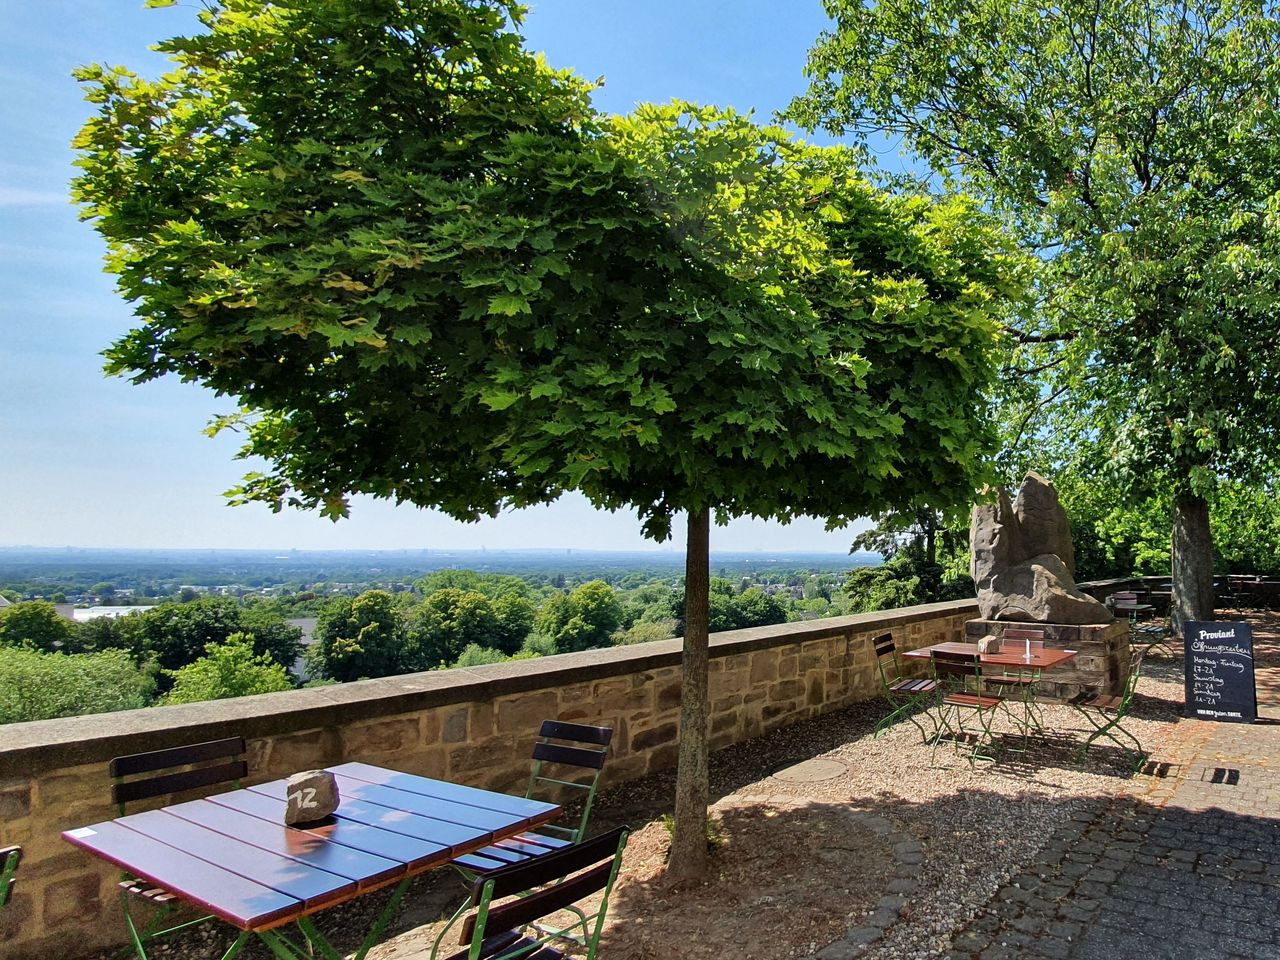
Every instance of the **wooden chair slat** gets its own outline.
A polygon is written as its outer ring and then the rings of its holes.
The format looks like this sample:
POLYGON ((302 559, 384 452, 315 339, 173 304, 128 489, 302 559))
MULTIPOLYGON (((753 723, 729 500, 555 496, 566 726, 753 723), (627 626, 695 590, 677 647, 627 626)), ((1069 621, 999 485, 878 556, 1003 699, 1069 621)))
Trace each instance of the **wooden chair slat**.
POLYGON ((473 902, 478 902, 485 884, 491 881, 495 883, 493 895, 495 899, 515 894, 544 884, 597 863, 613 855, 623 834, 627 831, 625 827, 615 829, 599 836, 564 849, 543 855, 526 863, 506 867, 477 880, 473 890, 473 902))
POLYGON ((1047 632, 1041 629, 1010 628, 1004 630, 1002 634, 1002 639, 1019 640, 1044 640, 1047 632))
POLYGON ((245 753, 245 741, 241 736, 226 739, 123 756, 112 759, 109 764, 109 775, 113 777, 134 775, 216 759, 238 756, 245 753))
POLYGON ((198 787, 227 783, 241 779, 247 775, 247 764, 243 759, 231 762, 163 775, 144 780, 112 784, 111 796, 113 803, 121 804, 175 793, 198 787))
POLYGON ((606 754, 602 751, 598 751, 540 742, 534 745, 532 759, 593 769, 602 769, 606 754))
POLYGON ((552 720, 548 720, 543 722, 540 732, 541 737, 575 741, 603 746, 608 746, 611 742, 613 734, 612 728, 552 720))
MULTIPOLYGON (((503 905, 489 909, 487 924, 495 927, 510 928, 521 927, 566 907, 604 888, 608 883, 613 863, 606 862, 563 882, 503 905)), ((471 914, 464 925, 461 943, 470 943, 474 935, 475 914, 471 914)), ((521 889, 528 889, 539 884, 521 884, 521 889)))
POLYGON ((886 633, 873 638, 872 644, 877 657, 882 657, 894 653, 896 649, 891 633, 886 633))

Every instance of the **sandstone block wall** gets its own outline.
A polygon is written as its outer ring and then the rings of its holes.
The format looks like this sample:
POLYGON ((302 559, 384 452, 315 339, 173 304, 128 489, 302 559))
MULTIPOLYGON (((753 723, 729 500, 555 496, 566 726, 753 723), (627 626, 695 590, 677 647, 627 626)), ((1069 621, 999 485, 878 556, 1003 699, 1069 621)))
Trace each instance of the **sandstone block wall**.
MULTIPOLYGON (((441 779, 509 792, 521 792, 528 778, 530 749, 542 720, 552 718, 611 726, 616 732, 604 776, 607 785, 675 766, 680 696, 680 640, 449 671, 434 672, 229 700, 0 727, 0 845, 19 844, 25 849, 14 900, 0 915, 0 957, 4 960, 64 960, 124 941, 113 868, 60 840, 61 831, 112 818, 106 764, 115 756, 239 735, 247 739, 251 784, 346 760, 359 760, 441 779)), ((960 638, 977 605, 971 600, 713 635, 710 668, 712 748, 721 748, 880 694, 870 637, 890 630, 903 650, 960 638)))

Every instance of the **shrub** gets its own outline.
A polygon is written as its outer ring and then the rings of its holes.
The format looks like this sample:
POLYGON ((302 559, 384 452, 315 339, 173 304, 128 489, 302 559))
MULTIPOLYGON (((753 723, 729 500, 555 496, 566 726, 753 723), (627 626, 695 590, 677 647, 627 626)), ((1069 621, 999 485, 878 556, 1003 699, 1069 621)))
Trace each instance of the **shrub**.
POLYGON ((140 669, 125 651, 115 650, 94 654, 47 654, 21 648, 0 648, 0 724, 140 708, 146 706, 155 685, 154 677, 145 669, 140 669))
POLYGON ((183 668, 165 672, 175 681, 172 689, 162 701, 166 704, 180 704, 290 690, 294 687, 286 669, 266 654, 255 655, 253 636, 237 633, 230 636, 224 644, 211 643, 206 646, 206 655, 183 668))

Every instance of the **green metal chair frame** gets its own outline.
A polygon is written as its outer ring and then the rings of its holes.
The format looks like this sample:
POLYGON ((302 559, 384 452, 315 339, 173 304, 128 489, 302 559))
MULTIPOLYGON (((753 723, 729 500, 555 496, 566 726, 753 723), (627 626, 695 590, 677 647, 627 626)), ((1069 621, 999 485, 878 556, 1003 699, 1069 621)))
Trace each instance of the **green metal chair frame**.
MULTIPOLYGON (((1043 720, 1036 701, 1041 675, 1038 669, 1026 667, 1005 667, 996 675, 984 671, 982 678, 985 686, 1002 700, 1005 714, 1023 732, 1023 749, 1025 749, 1031 730, 1044 730, 1043 720), (1021 705, 1020 713, 1009 708, 1012 702, 1021 705)), ((1010 650, 1016 651, 1019 644, 1027 644, 1034 649, 1043 649, 1046 633, 1043 629, 1009 628, 1003 631, 1002 640, 1010 642, 1010 650)))
POLYGON ((966 711, 977 715, 983 736, 977 739, 969 753, 968 760, 972 767, 977 759, 994 760, 998 759, 990 722, 991 715, 1003 704, 1001 698, 987 695, 984 691, 980 653, 952 653, 934 650, 930 656, 935 676, 939 682, 938 715, 938 732, 934 739, 931 761, 933 765, 939 743, 949 733, 953 741, 954 749, 958 751, 960 739, 966 733, 964 719, 966 711))
POLYGON ((448 960, 512 960, 521 956, 534 960, 562 960, 566 955, 548 944, 585 922, 579 919, 563 930, 534 923, 559 911, 571 908, 580 918, 584 914, 575 904, 602 889, 604 894, 585 938, 585 960, 595 959, 610 897, 619 871, 629 832, 627 827, 621 827, 600 836, 558 850, 536 859, 502 868, 476 879, 469 902, 475 904, 475 910, 464 923, 461 939, 464 948, 448 960), (522 934, 524 929, 533 929, 533 935, 522 934), (511 896, 515 899, 500 904, 496 903, 511 896))
MULTIPOLYGON (((1140 620, 1137 613, 1129 613, 1130 633, 1130 642, 1142 645, 1149 650, 1161 649, 1170 657, 1176 655, 1168 642, 1171 630, 1169 619, 1146 622, 1140 620)), ((1137 603, 1140 595, 1132 591, 1121 591, 1111 594, 1109 599, 1112 605, 1118 602, 1137 603)))
MULTIPOLYGON (((878 722, 873 731, 873 739, 886 733, 893 724, 905 717, 919 730, 923 742, 927 742, 931 735, 916 718, 917 710, 930 701, 939 687, 935 678, 904 678, 894 641, 891 633, 885 633, 871 639, 882 684, 882 694, 893 708, 892 712, 878 722)), ((936 728, 932 735, 938 734, 936 728)))
POLYGON ((1077 762, 1083 766, 1089 746, 1101 738, 1107 739, 1127 753, 1132 749, 1134 753, 1133 770, 1140 769, 1147 756, 1139 740, 1121 725, 1131 708, 1143 660, 1150 648, 1137 646, 1130 650, 1129 673, 1121 696, 1103 694, 1098 691, 1087 691, 1068 701, 1095 729, 1077 751, 1077 762), (1118 735, 1123 736, 1128 742, 1120 739, 1118 735))
POLYGON ((16 884, 16 874, 21 858, 22 852, 19 846, 11 846, 0 849, 0 907, 7 906, 12 897, 13 890, 16 884))
MULTIPOLYGON (((202 787, 229 784, 239 789, 241 778, 247 775, 244 738, 236 737, 118 757, 110 761, 108 771, 112 779, 111 798, 120 816, 125 816, 127 804, 202 787)), ((145 944, 217 918, 209 914, 168 925, 169 919, 181 909, 182 902, 173 894, 125 872, 118 886, 125 920, 133 950, 141 960, 147 960, 145 944), (133 915, 132 906, 139 899, 146 901, 157 909, 149 923, 140 925, 133 915)), ((240 948, 234 945, 227 955, 232 956, 240 948)), ((126 955, 131 951, 127 948, 120 956, 126 955)))
MULTIPOLYGON (((532 751, 533 768, 524 796, 531 800, 553 788, 566 788, 585 792, 582 813, 573 827, 547 824, 508 840, 501 840, 470 855, 457 858, 450 863, 470 884, 507 867, 496 868, 492 866, 495 861, 516 866, 541 859, 584 839, 613 732, 611 728, 562 721, 548 720, 543 722, 532 751), (589 780, 581 782, 548 775, 544 770, 545 765, 574 767, 595 770, 589 780)), ((472 904, 469 898, 452 915, 434 941, 430 956, 434 960, 444 938, 472 904)), ((583 915, 580 920, 585 932, 587 918, 583 915)))

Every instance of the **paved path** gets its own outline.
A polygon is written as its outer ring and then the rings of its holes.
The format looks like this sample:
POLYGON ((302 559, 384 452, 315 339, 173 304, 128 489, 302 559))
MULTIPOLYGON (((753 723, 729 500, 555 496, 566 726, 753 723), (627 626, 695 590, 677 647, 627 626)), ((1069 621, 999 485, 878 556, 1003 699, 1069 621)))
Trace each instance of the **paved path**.
POLYGON ((1280 960, 1280 647, 1273 622, 1258 630, 1260 724, 1250 725, 1181 722, 1175 755, 1158 757, 1157 775, 1137 777, 1125 795, 1064 825, 1041 852, 1037 862, 998 891, 983 912, 954 938, 949 958, 992 960, 999 958, 1053 958, 1073 960, 1280 960))

